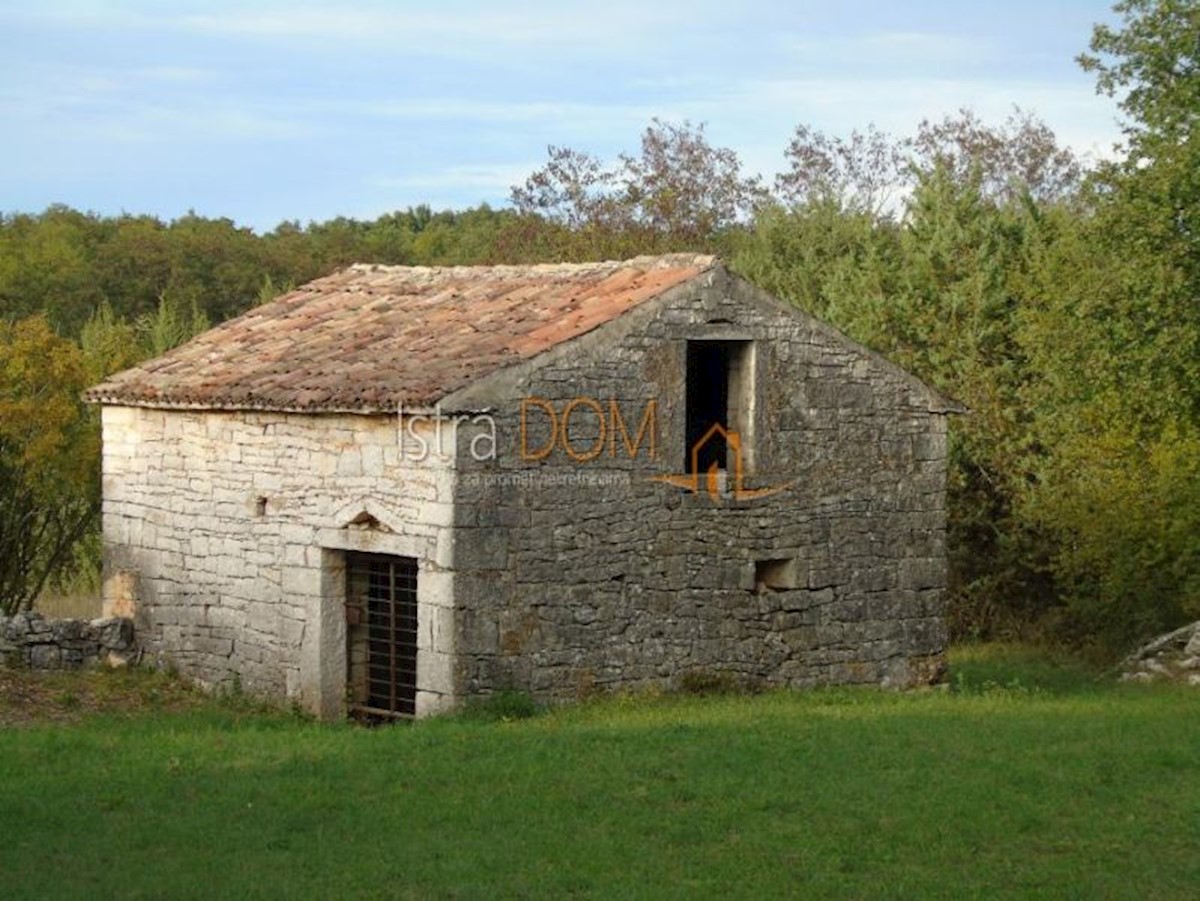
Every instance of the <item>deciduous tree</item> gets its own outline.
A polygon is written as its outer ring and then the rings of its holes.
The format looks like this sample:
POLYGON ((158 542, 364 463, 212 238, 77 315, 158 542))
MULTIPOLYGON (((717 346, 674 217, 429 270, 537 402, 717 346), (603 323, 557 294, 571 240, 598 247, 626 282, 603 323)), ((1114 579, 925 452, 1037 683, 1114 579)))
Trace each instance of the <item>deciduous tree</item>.
POLYGON ((44 317, 37 316, 14 323, 0 323, 0 610, 7 615, 29 607, 50 578, 68 562, 75 543, 82 537, 98 511, 98 437, 93 418, 88 417, 79 398, 87 379, 82 352, 75 344, 54 334, 44 317))

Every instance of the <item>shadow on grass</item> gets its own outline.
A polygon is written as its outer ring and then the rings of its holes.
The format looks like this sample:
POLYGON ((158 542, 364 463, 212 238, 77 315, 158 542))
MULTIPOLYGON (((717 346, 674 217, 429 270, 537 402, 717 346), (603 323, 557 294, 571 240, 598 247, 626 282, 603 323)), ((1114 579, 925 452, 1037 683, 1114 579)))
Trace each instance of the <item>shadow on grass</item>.
POLYGON ((453 719, 471 722, 507 722, 531 718, 545 711, 545 707, 535 701, 527 693, 511 690, 505 690, 489 695, 468 700, 461 710, 449 716, 453 719))
POLYGON ((1055 653, 1039 647, 993 643, 958 645, 949 651, 949 683, 953 692, 963 694, 976 694, 999 690, 1059 695, 1088 693, 1112 687, 1115 683, 1094 665, 1065 653, 1055 653))

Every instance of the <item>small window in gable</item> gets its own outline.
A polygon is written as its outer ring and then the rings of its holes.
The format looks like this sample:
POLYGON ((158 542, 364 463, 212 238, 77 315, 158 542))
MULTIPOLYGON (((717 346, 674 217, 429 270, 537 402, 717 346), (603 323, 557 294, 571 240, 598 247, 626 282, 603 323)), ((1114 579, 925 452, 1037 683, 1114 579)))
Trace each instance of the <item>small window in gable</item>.
POLYGON ((687 342, 686 435, 684 470, 687 474, 736 471, 739 466, 743 473, 752 473, 754 457, 754 344, 747 340, 697 340, 687 342))

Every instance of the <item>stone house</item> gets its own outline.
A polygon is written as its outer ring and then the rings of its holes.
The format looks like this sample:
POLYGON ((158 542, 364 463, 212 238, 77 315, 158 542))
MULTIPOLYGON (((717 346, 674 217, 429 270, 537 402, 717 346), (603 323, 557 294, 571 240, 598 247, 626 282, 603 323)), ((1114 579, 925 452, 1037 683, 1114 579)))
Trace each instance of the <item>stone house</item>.
POLYGON ((249 691, 293 700, 320 715, 424 715, 472 695, 510 687, 546 699, 720 675, 773 686, 864 683, 906 686, 936 681, 942 671, 944 642, 946 424, 956 404, 880 356, 739 278, 710 256, 674 255, 595 264, 435 268, 358 265, 316 280, 88 391, 102 407, 106 608, 133 615, 143 648, 205 685, 237 680, 249 691))

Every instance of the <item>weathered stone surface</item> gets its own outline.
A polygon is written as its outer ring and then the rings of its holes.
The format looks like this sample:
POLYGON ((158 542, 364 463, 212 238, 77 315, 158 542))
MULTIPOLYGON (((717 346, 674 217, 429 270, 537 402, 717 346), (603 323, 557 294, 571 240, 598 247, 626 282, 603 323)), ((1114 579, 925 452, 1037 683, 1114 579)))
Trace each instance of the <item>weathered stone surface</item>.
MULTIPOLYGON (((946 578, 944 521, 945 421, 895 369, 803 319, 755 302, 754 288, 717 278, 705 291, 682 295, 651 316, 629 322, 622 335, 583 340, 506 386, 507 394, 489 397, 501 437, 521 435, 520 397, 535 397, 561 414, 582 397, 607 410, 614 399, 631 433, 651 400, 658 406, 656 455, 629 455, 620 440, 586 463, 572 457, 596 442, 594 415, 566 446, 560 430, 554 451, 535 461, 510 452, 493 461, 476 461, 459 446, 456 522, 490 522, 490 529, 459 529, 454 568, 464 694, 508 686, 553 698, 606 688, 676 684, 682 674, 722 674, 763 684, 804 686, 837 682, 867 682, 901 687, 938 681, 944 670, 943 592, 946 578), (749 487, 786 487, 763 499, 712 498, 654 480, 680 471, 685 458, 685 347, 688 339, 732 336, 755 342, 753 472, 745 475, 749 487), (758 589, 755 563, 781 560, 796 589, 758 589), (509 578, 485 584, 480 578, 502 559, 509 578), (497 508, 522 512, 500 519, 497 508)), ((541 449, 555 439, 544 415, 526 436, 528 446, 541 449)))
POLYGON ((418 714, 444 708, 467 695, 512 687, 553 699, 620 687, 669 686, 686 677, 797 686, 852 682, 906 686, 940 679, 944 645, 946 415, 951 407, 925 386, 821 324, 786 309, 718 268, 564 344, 546 338, 548 350, 444 399, 445 414, 488 412, 496 434, 496 457, 476 458, 482 425, 446 426, 441 440, 415 417, 107 406, 103 410, 106 599, 115 609, 134 609, 139 641, 148 653, 206 685, 236 680, 250 692, 294 699, 325 717, 344 713, 346 662, 345 562, 352 551, 408 556, 418 559, 418 714), (686 341, 695 339, 752 341, 748 385, 732 411, 745 437, 745 467, 720 475, 717 497, 662 480, 681 475, 686 457, 686 341), (522 417, 522 398, 540 398, 560 421, 522 417), (430 453, 414 459, 411 426, 429 442, 430 453), (638 430, 650 403, 653 444, 638 430))
POLYGON ((1128 656, 1119 666, 1119 678, 1123 681, 1147 682, 1169 681, 1200 686, 1200 675, 1195 672, 1200 666, 1200 622, 1196 622, 1151 640, 1128 656))
POLYGON ((1144 670, 1152 674, 1159 675, 1169 675, 1170 669, 1165 663, 1154 657, 1150 657, 1142 661, 1142 666, 1144 670))
MULTIPOLYGON (((344 710, 345 634, 343 607, 345 554, 352 551, 411 556, 420 560, 419 625, 428 634, 436 610, 447 605, 436 548, 445 547, 446 563, 452 559, 455 530, 443 524, 452 502, 454 448, 447 435, 439 456, 430 434, 421 433, 431 446, 426 458, 400 461, 398 417, 175 410, 107 406, 103 409, 106 600, 132 606, 139 640, 149 660, 171 666, 204 685, 237 684, 255 694, 295 700, 317 713, 334 717, 344 710), (388 461, 385 475, 361 475, 361 466, 344 463, 346 457, 388 461)), ((431 709, 444 703, 436 695, 454 696, 440 669, 430 669, 434 681, 420 686, 431 709)))
POLYGON ((1184 649, 1184 654, 1190 657, 1200 656, 1200 627, 1194 630, 1192 635, 1184 649))
POLYGON ((26 612, 0 619, 0 652, 8 662, 40 669, 74 668, 110 662, 115 659, 126 661, 137 653, 132 621, 123 619, 107 618, 88 621, 72 619, 48 619, 36 612, 26 612))

